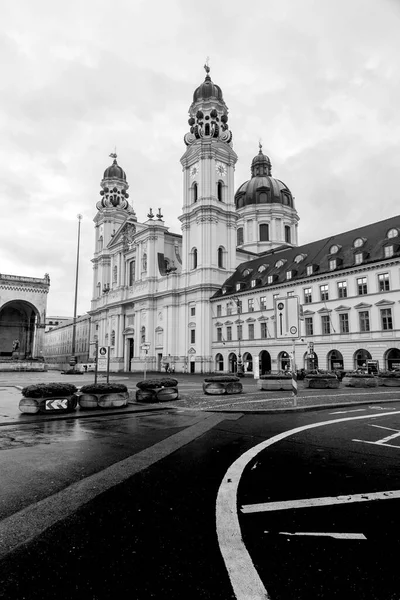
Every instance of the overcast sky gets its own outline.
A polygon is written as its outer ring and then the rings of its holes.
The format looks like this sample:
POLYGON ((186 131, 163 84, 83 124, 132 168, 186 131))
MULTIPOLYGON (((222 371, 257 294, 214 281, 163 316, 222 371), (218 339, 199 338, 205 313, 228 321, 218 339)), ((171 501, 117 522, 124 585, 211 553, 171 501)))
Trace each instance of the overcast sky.
POLYGON ((188 111, 194 90, 204 79, 204 60, 210 56, 211 77, 223 90, 238 160, 235 188, 250 178, 250 164, 260 140, 272 163, 272 174, 286 183, 293 193, 300 218, 299 239, 300 244, 396 215, 400 183, 400 0, 254 0, 249 3, 236 0, 108 0, 67 0, 14 0, 4 5, 0 29, 0 125, 0 201, 2 220, 0 247, 0 272, 42 278, 47 271, 51 279, 47 315, 73 316, 78 215, 82 213, 78 315, 90 310, 95 207, 104 170, 111 164, 110 153, 117 149, 118 161, 127 174, 131 202, 140 221, 146 221, 148 209, 161 207, 167 227, 180 234, 179 216, 182 205, 182 172, 179 160, 186 149, 182 138, 188 130, 188 111))

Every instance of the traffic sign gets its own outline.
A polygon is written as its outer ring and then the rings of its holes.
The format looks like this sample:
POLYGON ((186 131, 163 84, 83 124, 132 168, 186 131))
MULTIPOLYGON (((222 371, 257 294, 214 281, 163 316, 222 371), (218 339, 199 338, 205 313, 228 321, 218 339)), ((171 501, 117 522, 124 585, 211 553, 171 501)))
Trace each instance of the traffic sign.
POLYGON ((275 302, 276 338, 286 338, 295 339, 300 337, 299 308, 299 296, 286 296, 288 297, 276 298, 275 302))
POLYGON ((68 409, 68 400, 66 399, 54 399, 50 400, 46 400, 45 405, 45 410, 55 410, 59 409, 63 410, 68 409))
POLYGON ((108 369, 108 358, 109 348, 107 347, 99 347, 98 349, 97 364, 97 370, 102 372, 106 371, 107 373, 108 369))

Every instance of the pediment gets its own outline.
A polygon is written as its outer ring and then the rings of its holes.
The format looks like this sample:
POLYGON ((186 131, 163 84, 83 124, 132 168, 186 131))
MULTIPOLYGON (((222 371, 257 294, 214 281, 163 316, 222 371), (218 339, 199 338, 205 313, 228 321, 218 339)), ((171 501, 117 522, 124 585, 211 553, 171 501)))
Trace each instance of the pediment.
POLYGON ((358 304, 353 308, 360 309, 364 309, 369 308, 373 305, 362 302, 358 304))
POLYGON ((335 311, 346 311, 351 310, 351 307, 343 305, 341 305, 337 307, 336 306, 335 311))
POLYGON ((391 305, 395 304, 395 302, 390 300, 385 300, 383 299, 374 304, 376 305, 374 306, 380 306, 391 305))

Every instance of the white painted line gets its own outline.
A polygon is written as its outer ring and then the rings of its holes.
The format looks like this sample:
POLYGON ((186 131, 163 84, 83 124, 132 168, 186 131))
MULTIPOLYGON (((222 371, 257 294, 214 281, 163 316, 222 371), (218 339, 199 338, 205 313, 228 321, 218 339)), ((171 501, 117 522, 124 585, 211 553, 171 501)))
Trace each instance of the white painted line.
POLYGON ((216 522, 217 534, 221 553, 226 566, 233 590, 237 600, 266 600, 270 597, 256 570, 242 538, 237 509, 237 494, 239 483, 245 468, 260 452, 278 442, 306 430, 362 419, 372 419, 400 414, 400 410, 388 413, 347 417, 305 425, 279 434, 261 443, 250 449, 238 458, 227 471, 223 479, 218 492, 216 506, 216 522))
POLYGON ((368 409, 363 408, 361 409, 357 409, 345 410, 332 412, 329 414, 345 414, 355 412, 364 412, 368 409))
MULTIPOLYGON (((351 540, 355 539, 366 540, 365 535, 358 533, 337 533, 331 532, 333 533, 327 532, 278 532, 279 535, 292 536, 328 537, 330 537, 337 539, 342 539, 351 540)), ((266 531, 263 533, 268 533, 275 534, 275 532, 266 531)))
POLYGON ((293 509, 301 509, 313 507, 326 506, 364 502, 400 498, 400 490, 393 490, 389 491, 339 496, 301 499, 290 501, 284 501, 244 505, 240 511, 244 514, 275 511, 293 509))

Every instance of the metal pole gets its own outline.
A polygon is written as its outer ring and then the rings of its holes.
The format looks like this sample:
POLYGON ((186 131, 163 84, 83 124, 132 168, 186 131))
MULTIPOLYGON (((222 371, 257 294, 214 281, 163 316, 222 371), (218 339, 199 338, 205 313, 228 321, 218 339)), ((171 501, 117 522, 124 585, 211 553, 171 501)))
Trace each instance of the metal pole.
POLYGON ((95 379, 94 383, 95 385, 97 384, 98 370, 98 342, 96 339, 95 346, 95 379))
POLYGON ((110 357, 110 346, 108 346, 107 357, 107 383, 109 383, 109 375, 110 357))
MULTIPOLYGON (((78 285, 79 262, 80 240, 80 230, 82 215, 78 214, 77 216, 78 220, 78 230, 77 249, 76 268, 75 291, 74 311, 73 322, 72 339, 72 343, 71 356, 75 358, 76 334, 76 327, 77 307, 78 285)), ((76 362, 72 369, 75 370, 76 362)))
POLYGON ((295 339, 293 339, 292 352, 291 368, 292 372, 292 388, 293 406, 296 407, 297 405, 297 391, 298 393, 297 382, 296 362, 295 355, 295 339))

